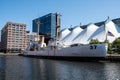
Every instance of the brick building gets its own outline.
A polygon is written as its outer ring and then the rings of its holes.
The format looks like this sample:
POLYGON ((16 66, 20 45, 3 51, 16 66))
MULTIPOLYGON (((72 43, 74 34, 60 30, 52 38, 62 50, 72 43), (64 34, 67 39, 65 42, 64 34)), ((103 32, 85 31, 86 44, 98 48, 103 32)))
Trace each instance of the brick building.
POLYGON ((2 28, 1 33, 1 47, 2 51, 6 52, 13 51, 20 51, 25 49, 25 42, 26 28, 26 24, 17 23, 11 22, 7 22, 5 26, 2 28))

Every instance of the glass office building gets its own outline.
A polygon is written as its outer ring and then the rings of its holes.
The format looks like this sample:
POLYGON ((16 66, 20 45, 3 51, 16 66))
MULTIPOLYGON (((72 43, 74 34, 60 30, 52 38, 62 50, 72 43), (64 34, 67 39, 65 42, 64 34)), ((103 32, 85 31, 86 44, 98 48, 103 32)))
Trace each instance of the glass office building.
POLYGON ((40 35, 44 35, 45 37, 45 42, 48 42, 49 39, 54 38, 54 40, 57 35, 57 32, 61 31, 60 30, 60 14, 58 13, 50 13, 48 14, 43 16, 35 19, 33 21, 32 32, 36 32, 37 34, 39 32, 40 35))

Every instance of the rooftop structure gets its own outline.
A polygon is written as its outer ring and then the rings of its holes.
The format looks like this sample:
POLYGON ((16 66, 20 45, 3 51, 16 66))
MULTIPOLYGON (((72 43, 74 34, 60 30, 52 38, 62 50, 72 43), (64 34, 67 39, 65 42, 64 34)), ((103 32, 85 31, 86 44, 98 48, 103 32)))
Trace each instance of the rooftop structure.
MULTIPOLYGON (((116 18, 116 19, 111 20, 116 24, 120 26, 120 18, 116 18)), ((97 26, 100 26, 104 24, 106 21, 105 19, 105 21, 100 21, 102 22, 93 23, 97 26)), ((83 28, 83 29, 87 27, 87 25, 84 25, 80 27, 83 28)))
POLYGON ((103 41, 108 40, 111 44, 115 39, 120 37, 120 18, 117 19, 112 19, 114 20, 107 19, 106 21, 98 22, 100 23, 95 23, 83 26, 80 27, 80 26, 72 28, 73 29, 69 28, 71 29, 66 29, 62 30, 59 37, 60 43, 62 45, 66 45, 66 46, 74 44, 89 44, 92 39, 96 39, 101 42, 105 42, 103 41))

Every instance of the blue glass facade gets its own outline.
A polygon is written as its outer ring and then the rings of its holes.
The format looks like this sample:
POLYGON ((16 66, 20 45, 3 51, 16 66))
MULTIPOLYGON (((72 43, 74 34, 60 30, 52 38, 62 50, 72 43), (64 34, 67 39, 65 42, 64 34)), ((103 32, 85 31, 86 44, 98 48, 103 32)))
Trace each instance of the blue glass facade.
POLYGON ((40 22, 39 34, 42 34, 47 36, 45 37, 51 38, 55 38, 56 34, 56 20, 57 22, 56 18, 57 20, 56 15, 55 13, 51 13, 46 15, 33 20, 33 23, 32 32, 38 32, 38 28, 37 21, 41 21, 40 22))

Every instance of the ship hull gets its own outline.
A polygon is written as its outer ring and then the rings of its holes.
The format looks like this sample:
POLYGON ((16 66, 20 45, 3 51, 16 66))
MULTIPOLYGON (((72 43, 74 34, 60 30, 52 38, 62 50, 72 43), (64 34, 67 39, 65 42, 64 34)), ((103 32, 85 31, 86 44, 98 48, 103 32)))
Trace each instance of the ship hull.
POLYGON ((25 56, 38 57, 51 58, 55 58, 60 59, 58 58, 62 59, 60 58, 64 59, 71 58, 69 59, 75 58, 77 59, 82 58, 80 59, 85 58, 83 59, 88 58, 86 59, 91 58, 95 58, 93 59, 98 58, 102 58, 106 57, 107 53, 107 45, 105 44, 92 44, 88 45, 85 45, 75 46, 64 48, 55 49, 50 47, 44 48, 39 51, 24 51, 23 54, 25 56))

